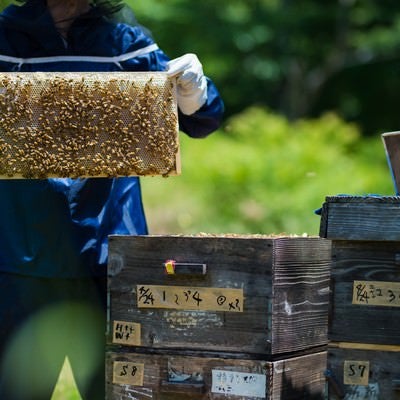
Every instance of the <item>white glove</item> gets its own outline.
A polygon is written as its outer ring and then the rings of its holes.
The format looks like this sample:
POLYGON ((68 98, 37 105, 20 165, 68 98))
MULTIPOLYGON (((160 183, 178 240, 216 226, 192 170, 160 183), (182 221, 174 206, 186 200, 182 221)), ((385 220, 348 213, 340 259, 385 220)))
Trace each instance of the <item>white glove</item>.
POLYGON ((169 61, 167 65, 167 72, 169 76, 177 76, 177 98, 178 106, 183 114, 190 115, 194 113, 204 105, 207 99, 207 81, 203 71, 202 65, 195 54, 187 54, 169 61))

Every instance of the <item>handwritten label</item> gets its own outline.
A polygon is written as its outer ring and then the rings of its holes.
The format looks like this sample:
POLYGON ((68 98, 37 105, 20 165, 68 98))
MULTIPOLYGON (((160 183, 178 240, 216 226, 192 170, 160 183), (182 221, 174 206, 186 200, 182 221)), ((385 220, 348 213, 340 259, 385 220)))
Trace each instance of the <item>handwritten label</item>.
POLYGON ((354 281, 353 288, 353 304, 361 305, 384 306, 400 307, 400 282, 387 282, 365 281, 354 281))
POLYGON ((141 325, 137 323, 120 321, 113 321, 113 343, 125 345, 130 346, 141 346, 141 325))
POLYGON ((266 398, 266 376, 262 374, 247 373, 222 370, 212 370, 212 387, 211 389, 212 393, 240 396, 251 397, 266 398))
POLYGON ((113 364, 113 383, 120 384, 126 384, 134 386, 143 386, 144 376, 144 364, 135 363, 131 362, 115 361, 113 364))
POLYGON ((364 399, 373 400, 377 400, 381 399, 380 394, 380 390, 379 385, 376 381, 375 383, 371 383, 367 386, 355 385, 350 386, 346 389, 346 393, 344 399, 345 400, 359 400, 364 399))
POLYGON ((191 310, 214 311, 239 312, 243 312, 244 295, 242 289, 211 288, 193 287, 161 286, 149 285, 137 285, 137 303, 139 308, 157 308, 170 309, 191 310))
POLYGON ((344 385, 354 385, 367 386, 369 383, 369 361, 350 361, 346 360, 344 363, 344 385))

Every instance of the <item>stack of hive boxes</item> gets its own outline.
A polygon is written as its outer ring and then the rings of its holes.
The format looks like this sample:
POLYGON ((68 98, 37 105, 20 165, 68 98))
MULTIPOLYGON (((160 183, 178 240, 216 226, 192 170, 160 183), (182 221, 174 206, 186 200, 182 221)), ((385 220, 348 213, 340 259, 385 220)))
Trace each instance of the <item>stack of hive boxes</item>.
POLYGON ((109 276, 108 281, 109 303, 106 364, 107 400, 144 399, 174 400, 187 399, 324 399, 327 346, 327 329, 331 251, 331 241, 319 237, 275 236, 198 235, 194 236, 111 236, 109 246, 109 276))
POLYGON ((332 240, 332 275, 329 332, 328 372, 331 384, 329 386, 329 398, 333 400, 343 398, 350 399, 387 400, 400 399, 400 308, 400 197, 358 196, 335 196, 327 197, 322 210, 321 229, 320 236, 332 240))

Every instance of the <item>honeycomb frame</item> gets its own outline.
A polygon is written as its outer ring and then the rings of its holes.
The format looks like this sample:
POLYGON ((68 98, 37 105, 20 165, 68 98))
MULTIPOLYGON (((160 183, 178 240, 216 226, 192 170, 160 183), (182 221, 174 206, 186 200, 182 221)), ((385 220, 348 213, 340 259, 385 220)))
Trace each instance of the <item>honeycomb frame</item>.
POLYGON ((179 133, 176 94, 176 80, 163 72, 10 72, 0 74, 0 178, 5 179, 41 179, 55 177, 106 177, 156 175, 168 176, 180 174, 179 133))

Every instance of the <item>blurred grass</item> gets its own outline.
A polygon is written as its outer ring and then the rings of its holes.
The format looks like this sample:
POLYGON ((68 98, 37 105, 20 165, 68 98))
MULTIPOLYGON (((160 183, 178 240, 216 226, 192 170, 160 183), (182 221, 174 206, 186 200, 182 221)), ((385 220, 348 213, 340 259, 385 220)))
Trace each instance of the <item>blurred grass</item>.
POLYGON ((79 392, 77 388, 68 358, 66 358, 58 380, 52 396, 50 400, 82 400, 79 392))

